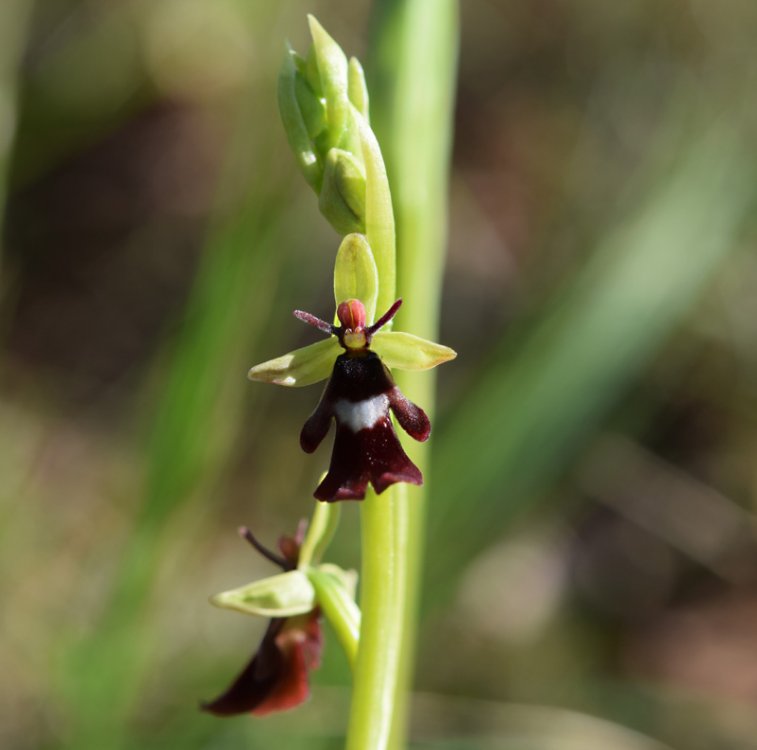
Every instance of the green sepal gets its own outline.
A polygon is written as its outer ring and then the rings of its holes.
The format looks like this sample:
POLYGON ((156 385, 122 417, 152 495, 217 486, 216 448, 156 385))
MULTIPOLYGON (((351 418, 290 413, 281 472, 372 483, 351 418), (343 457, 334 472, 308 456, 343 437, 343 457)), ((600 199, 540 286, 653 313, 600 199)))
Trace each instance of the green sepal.
POLYGON ((333 336, 325 340, 292 351, 279 357, 264 362, 251 368, 248 373, 248 378, 252 380, 290 387, 301 387, 316 383, 329 377, 336 359, 342 351, 337 339, 333 336))
POLYGON ((325 100, 328 121, 329 145, 334 146, 338 145, 348 120, 349 112, 348 87, 348 61, 341 48, 312 15, 308 15, 308 22, 313 43, 313 49, 318 70, 321 92, 325 100))
POLYGON ((216 606, 254 615, 269 617, 288 617, 312 612, 316 605, 316 592, 307 575, 300 570, 294 570, 263 579, 239 588, 217 594, 209 600, 216 606))
POLYGON ((346 570, 335 564, 329 563, 323 563, 316 568, 323 573, 326 573, 338 580, 340 584, 351 599, 355 600, 358 580, 358 574, 356 570, 352 569, 346 570))
POLYGON ((406 370, 423 370, 430 369, 455 358, 458 354, 449 347, 429 341, 409 333, 392 331, 380 331, 373 336, 371 347, 388 367, 406 370))
POLYGON ((335 148, 328 150, 325 162, 322 185, 319 197, 319 210, 339 234, 364 231, 365 203, 365 174, 359 161, 349 152, 335 148))
POLYGON ((323 162, 314 149, 299 103, 297 78, 301 76, 298 70, 296 55, 292 49, 288 47, 280 72, 278 82, 278 101, 280 113, 287 138, 299 166, 307 182, 319 193, 323 176, 323 162))
POLYGON ((313 564, 319 563, 335 533, 339 522, 341 508, 339 503, 331 503, 317 502, 304 539, 300 549, 298 567, 304 569, 313 564))
POLYGON ((369 97, 363 69, 361 64, 357 58, 351 57, 348 64, 348 96, 351 104, 369 121, 369 97))
POLYGON ((371 249, 366 238, 363 234, 348 234, 343 240, 337 252, 334 270, 334 293, 336 306, 349 299, 359 299, 363 304, 366 311, 366 320, 369 325, 373 322, 376 310, 376 302, 378 294, 378 273, 371 249))
POLYGON ((345 571, 333 565, 322 565, 307 571, 310 581, 315 590, 319 606, 323 614, 333 628, 350 664, 354 668, 358 650, 360 633, 361 613, 354 599, 354 587, 348 582, 356 580, 355 571, 345 571))

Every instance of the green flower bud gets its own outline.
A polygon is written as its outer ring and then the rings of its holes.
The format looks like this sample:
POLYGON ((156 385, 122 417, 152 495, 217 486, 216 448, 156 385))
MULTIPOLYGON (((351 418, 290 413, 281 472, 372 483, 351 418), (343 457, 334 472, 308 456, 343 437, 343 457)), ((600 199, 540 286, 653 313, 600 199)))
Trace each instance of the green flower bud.
POLYGON ((323 178, 323 160, 316 151, 309 132, 309 128, 302 110, 298 93, 304 102, 311 130, 317 128, 317 108, 303 91, 304 83, 298 69, 295 53, 290 49, 287 53, 279 76, 278 89, 278 97, 279 107, 287 138, 300 168, 308 183, 318 192, 323 178))
POLYGON ((348 96, 350 101, 360 114, 369 120, 369 97, 363 69, 357 58, 353 57, 349 59, 348 72, 348 96))
POLYGON ((328 125, 328 146, 334 147, 339 145, 349 117, 348 78, 348 61, 341 48, 311 14, 308 21, 313 43, 313 51, 317 66, 321 93, 325 100, 328 125))
POLYGON ((365 201, 365 176, 361 164, 348 152, 336 148, 329 150, 326 158, 322 184, 319 196, 319 208, 324 216, 341 235, 353 232, 364 233, 365 201))

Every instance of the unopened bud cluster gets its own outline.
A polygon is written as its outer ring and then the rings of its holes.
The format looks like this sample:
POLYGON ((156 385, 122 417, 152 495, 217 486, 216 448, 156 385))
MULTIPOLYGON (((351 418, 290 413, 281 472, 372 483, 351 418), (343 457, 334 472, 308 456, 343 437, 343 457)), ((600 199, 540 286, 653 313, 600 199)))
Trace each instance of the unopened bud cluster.
POLYGON ((303 175, 319 197, 319 209, 339 234, 365 231, 365 172, 356 117, 368 118, 368 97, 362 67, 356 58, 348 60, 343 51, 314 18, 310 17, 309 22, 313 45, 305 59, 289 48, 279 79, 278 95, 280 111, 287 137, 303 175))

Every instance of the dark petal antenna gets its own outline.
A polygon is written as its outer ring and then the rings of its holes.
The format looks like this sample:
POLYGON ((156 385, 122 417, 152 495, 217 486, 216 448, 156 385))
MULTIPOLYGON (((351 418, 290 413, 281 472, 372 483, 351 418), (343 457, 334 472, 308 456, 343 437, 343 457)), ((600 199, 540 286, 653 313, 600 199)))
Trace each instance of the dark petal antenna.
POLYGON ((294 310, 293 315, 299 320, 318 329, 327 334, 335 334, 335 326, 307 312, 300 310, 294 310))
POLYGON ((295 566, 290 561, 270 550, 257 540, 248 527, 243 526, 239 528, 239 535, 249 543, 257 551, 264 557, 284 570, 293 570, 295 566))
POLYGON ((390 321, 395 315, 402 304, 402 300, 401 298, 396 301, 393 304, 375 323, 365 329, 369 336, 373 334, 390 321))

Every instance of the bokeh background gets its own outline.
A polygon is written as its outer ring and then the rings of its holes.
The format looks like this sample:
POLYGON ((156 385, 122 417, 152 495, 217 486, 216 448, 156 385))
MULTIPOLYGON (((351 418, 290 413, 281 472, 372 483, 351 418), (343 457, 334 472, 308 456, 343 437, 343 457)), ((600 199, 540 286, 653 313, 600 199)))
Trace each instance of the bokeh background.
MULTIPOLYGON (((757 747, 757 259, 755 254, 757 5, 749 0, 534 1, 468 0, 462 4, 459 83, 449 214, 450 237, 441 340, 459 351, 458 361, 442 368, 433 451, 427 571, 413 717, 414 748, 749 750, 757 747)), ((332 638, 309 704, 294 714, 220 721, 197 711, 198 700, 214 697, 251 656, 265 623, 210 607, 206 597, 272 572, 235 534, 244 523, 271 545, 308 513, 320 462, 300 455, 296 436, 319 388, 290 391, 246 382, 248 366, 313 339, 288 313, 296 306, 329 317, 331 266, 338 239, 322 218, 288 151, 275 104, 275 82, 285 39, 306 50, 305 12, 313 12, 347 51, 369 63, 370 2, 225 0, 4 0, 0 9, 0 199, 4 216, 0 284, 0 746, 9 750, 133 748, 339 748, 348 698, 346 664, 332 638)), ((349 505, 331 559, 358 567, 358 510, 349 505)))

